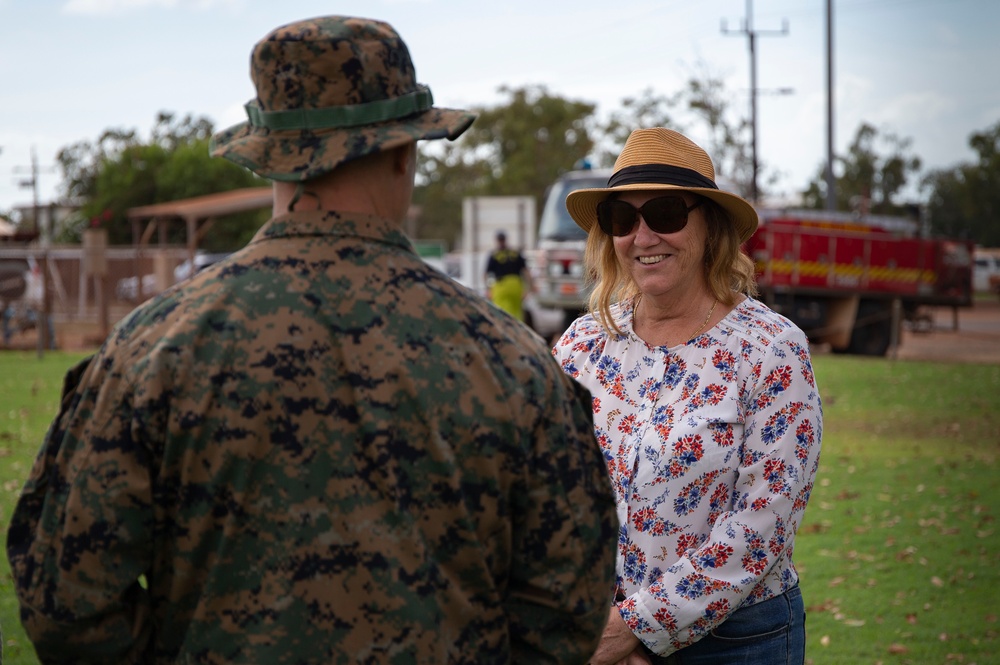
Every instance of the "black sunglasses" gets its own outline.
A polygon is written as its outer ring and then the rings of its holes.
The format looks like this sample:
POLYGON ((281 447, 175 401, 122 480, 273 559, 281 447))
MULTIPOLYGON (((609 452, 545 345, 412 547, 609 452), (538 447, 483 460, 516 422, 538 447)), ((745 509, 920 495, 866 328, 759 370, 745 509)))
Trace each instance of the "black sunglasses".
POLYGON ((686 226, 689 212, 704 203, 704 198, 700 198, 689 207, 681 196, 668 195, 650 199, 638 208, 623 200, 612 199, 601 201, 597 206, 597 217, 600 228, 610 236, 624 236, 633 232, 640 213, 651 231, 662 234, 678 232, 686 226))

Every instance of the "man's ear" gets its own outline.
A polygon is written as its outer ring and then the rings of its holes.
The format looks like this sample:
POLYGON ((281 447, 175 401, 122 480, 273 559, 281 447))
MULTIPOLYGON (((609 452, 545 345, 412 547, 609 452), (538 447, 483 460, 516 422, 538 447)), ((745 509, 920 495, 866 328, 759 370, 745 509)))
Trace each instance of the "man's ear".
POLYGON ((415 164, 415 159, 416 143, 412 142, 398 147, 394 149, 392 154, 393 172, 402 175, 407 175, 411 168, 416 168, 410 164, 415 164), (412 157, 413 161, 411 163, 411 151, 415 152, 412 157))

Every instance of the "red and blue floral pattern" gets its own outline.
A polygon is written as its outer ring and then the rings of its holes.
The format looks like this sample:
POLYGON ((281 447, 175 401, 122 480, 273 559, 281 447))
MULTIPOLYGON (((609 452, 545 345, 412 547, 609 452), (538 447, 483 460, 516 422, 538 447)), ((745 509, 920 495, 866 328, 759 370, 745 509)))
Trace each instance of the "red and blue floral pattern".
POLYGON ((716 326, 680 347, 651 347, 633 334, 631 305, 616 305, 612 313, 623 335, 610 334, 590 315, 579 318, 552 349, 564 370, 592 391, 596 432, 618 500, 619 521, 618 596, 620 614, 637 636, 656 653, 666 655, 703 637, 739 607, 765 600, 790 589, 799 579, 792 562, 795 535, 811 492, 821 448, 822 412, 806 338, 794 324, 754 299, 745 299, 716 326))

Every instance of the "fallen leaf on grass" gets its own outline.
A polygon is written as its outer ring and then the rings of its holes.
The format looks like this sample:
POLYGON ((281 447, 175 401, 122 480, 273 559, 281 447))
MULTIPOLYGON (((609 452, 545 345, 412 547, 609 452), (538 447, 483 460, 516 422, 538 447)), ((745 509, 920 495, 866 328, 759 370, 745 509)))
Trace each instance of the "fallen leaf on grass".
POLYGON ((906 622, 912 625, 917 623, 918 622, 918 618, 916 614, 914 613, 910 613, 906 615, 906 622))
POLYGON ((904 654, 908 653, 909 649, 904 645, 896 643, 892 643, 888 648, 889 653, 896 654, 904 654))
POLYGON ((935 576, 931 578, 931 584, 937 587, 943 587, 944 583, 942 579, 936 576, 935 576))
POLYGON ((821 524, 815 523, 804 525, 798 529, 798 534, 822 533, 828 530, 828 527, 821 524))
POLYGON ((821 646, 825 647, 829 646, 831 641, 829 635, 825 635, 821 637, 820 642, 821 646))

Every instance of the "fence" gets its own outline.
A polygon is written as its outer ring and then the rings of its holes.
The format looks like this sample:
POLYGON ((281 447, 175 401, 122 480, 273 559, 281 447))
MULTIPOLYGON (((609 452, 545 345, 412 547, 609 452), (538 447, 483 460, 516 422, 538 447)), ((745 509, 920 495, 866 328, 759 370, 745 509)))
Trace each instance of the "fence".
POLYGON ((141 302, 179 281, 174 270, 192 258, 186 247, 108 247, 104 253, 106 269, 103 279, 85 273, 87 259, 82 246, 20 247, 0 246, 0 262, 5 266, 4 275, 15 275, 14 280, 0 297, 0 309, 4 311, 5 325, 21 316, 23 321, 34 321, 37 314, 44 309, 45 287, 47 287, 51 322, 58 326, 62 324, 113 324, 141 302), (24 266, 23 289, 18 289, 18 280, 13 266, 24 266), (109 321, 102 321, 105 310, 109 321))

